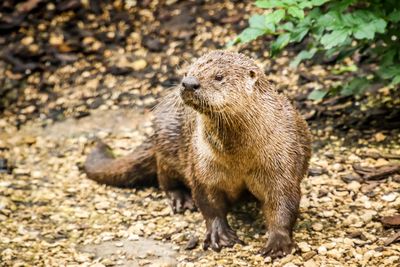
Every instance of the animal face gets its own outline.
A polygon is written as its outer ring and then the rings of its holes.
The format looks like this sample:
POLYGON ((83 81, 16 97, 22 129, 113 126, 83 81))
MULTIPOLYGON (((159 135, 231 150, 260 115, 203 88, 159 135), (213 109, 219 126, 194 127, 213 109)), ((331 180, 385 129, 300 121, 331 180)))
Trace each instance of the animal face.
POLYGON ((189 67, 186 76, 182 79, 181 88, 181 96, 185 104, 202 113, 209 112, 220 112, 227 108, 233 109, 245 97, 249 97, 253 95, 256 83, 260 75, 260 70, 252 60, 243 55, 236 53, 221 51, 214 51, 201 57, 189 67))

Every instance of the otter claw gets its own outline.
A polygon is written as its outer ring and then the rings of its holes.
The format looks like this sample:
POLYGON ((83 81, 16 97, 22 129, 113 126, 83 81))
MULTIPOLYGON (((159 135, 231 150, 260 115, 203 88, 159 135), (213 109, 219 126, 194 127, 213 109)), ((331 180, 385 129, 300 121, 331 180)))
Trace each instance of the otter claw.
POLYGON ((261 248, 260 254, 265 257, 269 256, 273 259, 277 258, 284 257, 292 253, 293 249, 297 248, 296 244, 292 241, 289 235, 277 234, 271 234, 266 246, 262 249, 261 248))
POLYGON ((185 211, 186 210, 195 211, 196 207, 194 202, 189 192, 187 192, 183 190, 173 190, 168 193, 170 200, 171 207, 174 213, 181 213, 185 211))
POLYGON ((210 248, 215 251, 219 252, 223 247, 233 247, 236 243, 244 245, 244 242, 238 238, 236 234, 229 226, 226 221, 221 219, 217 218, 212 221, 211 225, 207 231, 206 238, 204 242, 203 249, 206 250, 210 248))

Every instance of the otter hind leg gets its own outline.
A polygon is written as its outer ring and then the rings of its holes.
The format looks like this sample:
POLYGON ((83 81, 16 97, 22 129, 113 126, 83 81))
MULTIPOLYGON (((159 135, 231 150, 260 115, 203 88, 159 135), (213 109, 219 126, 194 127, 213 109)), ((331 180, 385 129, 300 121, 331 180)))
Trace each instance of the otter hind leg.
POLYGON ((171 207, 174 213, 182 213, 186 210, 195 211, 196 207, 192 198, 190 190, 184 185, 182 176, 167 165, 162 163, 163 162, 158 161, 157 166, 157 176, 159 184, 162 190, 164 190, 168 197, 169 198, 171 207))
POLYGON ((192 198, 190 191, 182 186, 182 188, 173 189, 167 191, 167 194, 170 199, 171 207, 174 213, 181 213, 185 211, 186 210, 195 211, 196 207, 192 198))

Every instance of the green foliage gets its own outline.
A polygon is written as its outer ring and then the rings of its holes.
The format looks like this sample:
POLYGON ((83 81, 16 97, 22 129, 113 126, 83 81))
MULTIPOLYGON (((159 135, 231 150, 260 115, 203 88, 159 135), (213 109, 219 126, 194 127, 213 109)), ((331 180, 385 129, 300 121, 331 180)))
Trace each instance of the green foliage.
MULTIPOLYGON (((317 54, 326 58, 335 57, 339 61, 356 53, 379 66, 370 78, 358 77, 343 86, 339 93, 343 95, 361 94, 373 82, 378 81, 393 85, 400 84, 400 1, 396 0, 388 0, 384 1, 374 0, 260 0, 255 2, 255 6, 268 10, 265 14, 251 16, 249 26, 229 44, 244 43, 249 42, 263 35, 275 35, 276 39, 270 46, 272 57, 277 56, 288 44, 301 42, 308 36, 306 49, 299 52, 291 63, 291 67, 296 67, 304 60, 312 60, 317 54)), ((328 92, 316 91, 309 96, 312 99, 319 99, 326 96, 328 92)), ((337 74, 349 71, 353 72, 358 70, 357 66, 350 66, 349 69, 337 70, 337 74)))

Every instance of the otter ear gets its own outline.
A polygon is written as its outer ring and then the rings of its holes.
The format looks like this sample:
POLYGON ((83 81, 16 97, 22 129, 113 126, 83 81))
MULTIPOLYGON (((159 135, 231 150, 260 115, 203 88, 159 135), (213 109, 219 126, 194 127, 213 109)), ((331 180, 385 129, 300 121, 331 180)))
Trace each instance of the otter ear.
POLYGON ((255 85, 258 79, 258 75, 257 74, 254 70, 250 70, 248 74, 247 82, 246 86, 246 90, 249 94, 253 92, 255 85))

